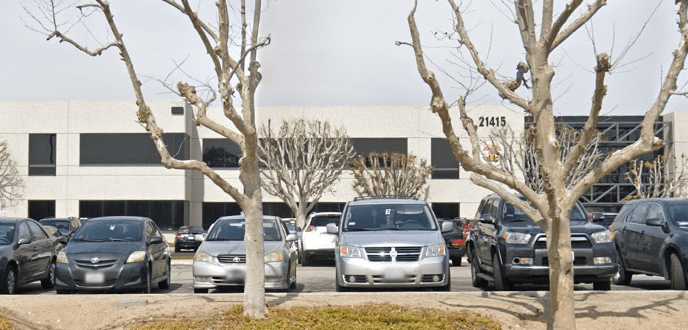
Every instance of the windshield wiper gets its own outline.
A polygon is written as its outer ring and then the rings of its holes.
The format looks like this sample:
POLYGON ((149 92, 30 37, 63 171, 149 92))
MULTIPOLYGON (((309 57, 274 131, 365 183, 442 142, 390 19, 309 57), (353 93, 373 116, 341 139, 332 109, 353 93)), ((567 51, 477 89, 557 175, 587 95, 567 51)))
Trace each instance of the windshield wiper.
POLYGON ((84 239, 76 238, 73 240, 77 241, 88 242, 105 242, 108 240, 96 240, 84 239))

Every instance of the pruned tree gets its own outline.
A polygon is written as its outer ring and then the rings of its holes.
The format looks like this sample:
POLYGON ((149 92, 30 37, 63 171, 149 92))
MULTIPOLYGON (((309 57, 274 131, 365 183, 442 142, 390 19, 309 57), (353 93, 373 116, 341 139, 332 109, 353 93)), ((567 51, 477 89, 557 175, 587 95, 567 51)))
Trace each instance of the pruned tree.
MULTIPOLYGON (((493 129, 487 139, 482 141, 483 148, 481 150, 483 159, 490 161, 498 168, 516 177, 522 178, 527 185, 535 192, 540 193, 544 192, 544 184, 542 168, 536 155, 535 140, 535 130, 531 127, 527 128, 518 136, 510 126, 501 128, 493 129)), ((565 183, 567 188, 573 187, 577 183, 588 173, 594 170, 605 157, 599 148, 599 136, 596 136, 586 145, 578 163, 570 172, 566 173, 565 183)), ((560 160, 564 161, 569 155, 579 138, 581 132, 566 125, 560 125, 557 129, 556 135, 560 145, 560 160)))
POLYGON ((655 135, 654 126, 672 96, 680 93, 677 89, 677 80, 684 66, 688 50, 688 0, 677 0, 678 28, 678 45, 664 75, 656 98, 645 112, 638 141, 611 154, 571 186, 566 185, 568 174, 576 168, 587 147, 598 134, 596 130, 607 89, 605 79, 619 59, 613 62, 609 53, 596 53, 593 83, 594 89, 588 118, 575 144, 562 160, 561 145, 557 139, 554 112, 555 101, 552 95, 552 83, 557 69, 551 61, 552 54, 596 15, 606 4, 607 0, 569 0, 555 16, 554 0, 544 0, 537 3, 542 14, 536 15, 533 0, 514 0, 511 12, 523 46, 522 50, 531 78, 530 90, 521 94, 515 89, 519 84, 499 79, 496 71, 487 64, 469 34, 464 16, 466 8, 457 0, 448 0, 454 24, 452 31, 457 43, 457 51, 467 55, 467 62, 501 97, 533 117, 533 143, 543 182, 543 192, 535 191, 523 180, 481 158, 478 128, 466 110, 466 94, 458 98, 456 106, 461 125, 468 137, 469 146, 464 146, 452 123, 452 108, 435 73, 428 68, 415 17, 417 4, 416 0, 407 19, 412 42, 397 41, 398 45, 412 46, 419 75, 431 93, 430 108, 440 119, 443 132, 456 159, 466 171, 472 172, 471 182, 494 192, 526 214, 545 231, 547 236, 550 294, 547 324, 550 329, 576 329, 573 293, 573 265, 570 232, 570 212, 582 195, 596 182, 630 161, 662 147, 663 141, 655 135))
POLYGON ((340 176, 354 158, 353 147, 344 129, 334 127, 327 122, 316 120, 308 121, 300 119, 293 121, 284 121, 277 131, 273 131, 269 123, 261 127, 260 154, 261 174, 263 182, 263 189, 270 194, 279 198, 288 206, 297 220, 297 224, 302 228, 305 224, 306 217, 317 204, 324 194, 333 190, 333 185, 338 181, 340 176))
POLYGON ((635 188, 635 194, 630 198, 634 199, 655 198, 688 197, 688 161, 683 154, 678 158, 672 153, 667 156, 659 156, 652 160, 636 160, 630 163, 626 178, 635 188))
POLYGON ((0 141, 0 210, 13 204, 20 198, 22 197, 23 181, 17 168, 16 162, 12 159, 7 142, 5 141, 0 141))
POLYGON ((372 153, 366 156, 359 155, 353 163, 353 173, 354 177, 353 188, 359 197, 379 197, 392 196, 402 198, 426 199, 428 195, 428 180, 433 170, 424 159, 419 161, 416 156, 396 153, 372 153))
POLYGON ((247 273, 245 279, 244 313, 250 318, 264 318, 267 313, 264 292, 264 257, 261 183, 258 165, 258 140, 255 122, 255 94, 261 80, 258 50, 271 42, 269 37, 261 38, 259 29, 262 11, 262 0, 253 0, 253 16, 248 18, 246 0, 239 1, 238 23, 230 22, 230 7, 227 0, 216 1, 215 22, 204 20, 199 12, 194 9, 188 0, 161 0, 160 5, 179 13, 187 19, 207 54, 214 76, 215 85, 196 86, 188 82, 180 81, 172 89, 192 107, 195 123, 216 133, 240 146, 243 155, 240 161, 240 179, 242 187, 236 187, 202 161, 196 160, 180 160, 171 155, 163 140, 163 130, 157 123, 153 112, 145 99, 141 81, 122 33, 108 1, 96 0, 83 2, 47 0, 39 3, 33 14, 27 10, 38 31, 44 33, 47 40, 57 40, 89 56, 98 56, 109 50, 117 50, 127 72, 136 100, 138 123, 149 133, 166 168, 199 171, 236 201, 241 208, 247 220, 245 235, 247 264, 247 273), (93 49, 69 36, 72 27, 80 23, 83 18, 101 15, 106 25, 110 41, 101 47, 93 49), (207 116, 209 106, 218 98, 226 123, 207 116), (75 6, 76 20, 61 19, 62 15, 67 15, 70 6, 75 6), (197 87, 209 88, 210 96, 204 99, 197 91, 197 87), (239 27, 239 33, 232 33, 231 26, 239 27))

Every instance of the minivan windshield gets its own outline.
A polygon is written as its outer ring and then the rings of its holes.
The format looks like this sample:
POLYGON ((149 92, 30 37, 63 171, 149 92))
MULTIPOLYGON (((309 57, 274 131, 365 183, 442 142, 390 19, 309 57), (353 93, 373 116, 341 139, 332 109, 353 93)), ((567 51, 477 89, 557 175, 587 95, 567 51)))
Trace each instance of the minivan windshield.
POLYGON ((68 235, 70 232, 70 221, 68 220, 42 220, 39 222, 43 225, 53 226, 53 227, 57 228, 60 235, 68 235))
POLYGON ((348 207, 344 219, 343 231, 383 231, 387 230, 408 231, 425 231, 436 230, 437 227, 429 209, 423 204, 369 204, 365 205, 352 205, 348 207))
MULTIPOLYGON (((244 241, 245 227, 246 224, 245 219, 220 219, 213 225, 212 229, 208 235, 206 241, 244 241)), ((277 223, 273 220, 263 219, 264 241, 281 241, 281 235, 277 223)))
MULTIPOLYGON (((515 223, 522 223, 526 225, 535 225, 535 223, 524 213, 518 208, 514 207, 510 204, 504 204, 503 222, 504 224, 515 223)), ((570 225, 579 225, 587 222, 587 218, 579 206, 574 206, 570 214, 570 225)))
POLYGON ((134 241, 141 241, 143 232, 143 222, 140 221, 121 219, 115 220, 99 220, 89 221, 78 230, 76 235, 73 240, 75 241, 92 242, 114 242, 125 241, 129 242, 134 241))
POLYGON ((8 245, 12 244, 14 239, 15 225, 13 224, 4 224, 0 223, 0 245, 8 245))

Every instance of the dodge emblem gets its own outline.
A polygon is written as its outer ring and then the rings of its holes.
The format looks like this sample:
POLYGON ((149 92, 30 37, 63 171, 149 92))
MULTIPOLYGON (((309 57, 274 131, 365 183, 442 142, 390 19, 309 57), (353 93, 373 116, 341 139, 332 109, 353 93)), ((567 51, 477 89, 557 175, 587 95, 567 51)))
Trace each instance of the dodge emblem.
POLYGON ((240 262, 240 258, 235 256, 233 259, 234 264, 235 263, 239 263, 240 262))

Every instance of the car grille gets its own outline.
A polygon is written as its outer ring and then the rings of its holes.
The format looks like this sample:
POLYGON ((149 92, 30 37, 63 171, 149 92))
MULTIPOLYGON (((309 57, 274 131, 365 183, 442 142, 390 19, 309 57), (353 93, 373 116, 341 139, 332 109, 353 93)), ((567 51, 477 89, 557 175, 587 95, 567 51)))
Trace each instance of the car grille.
MULTIPOLYGON (((584 235, 572 235, 571 240, 571 245, 573 249, 585 249, 592 248, 592 244, 590 240, 584 235)), ((541 235, 537 240, 534 245, 534 249, 547 249, 546 237, 541 235)))
POLYGON ((116 264, 117 260, 115 259, 97 259, 99 260, 91 259, 78 259, 76 260, 75 261, 76 265, 80 267, 92 269, 98 269, 110 267, 116 264))
POLYGON ((407 247, 371 247, 365 248, 367 256, 369 261, 374 262, 389 262, 393 261, 400 262, 411 262, 418 261, 420 256, 421 247, 416 247, 411 246, 407 247), (396 258, 394 261, 392 255, 396 253, 396 258), (392 249, 394 249, 394 253, 392 253, 392 249))
MULTIPOLYGON (((586 258, 581 256, 582 257, 575 257, 574 260, 574 266, 577 266, 586 265, 587 261, 587 259, 586 258)), ((543 257, 542 262, 542 266, 547 266, 549 265, 548 261, 548 257, 543 257)))
POLYGON ((246 263, 246 256, 244 255, 236 255, 225 254, 221 255, 218 255, 218 260, 220 263, 233 264, 242 264, 246 263))
POLYGON ((384 275, 372 275, 373 283, 415 283, 416 279, 416 275, 408 275, 401 279, 390 280, 385 278, 384 275))

